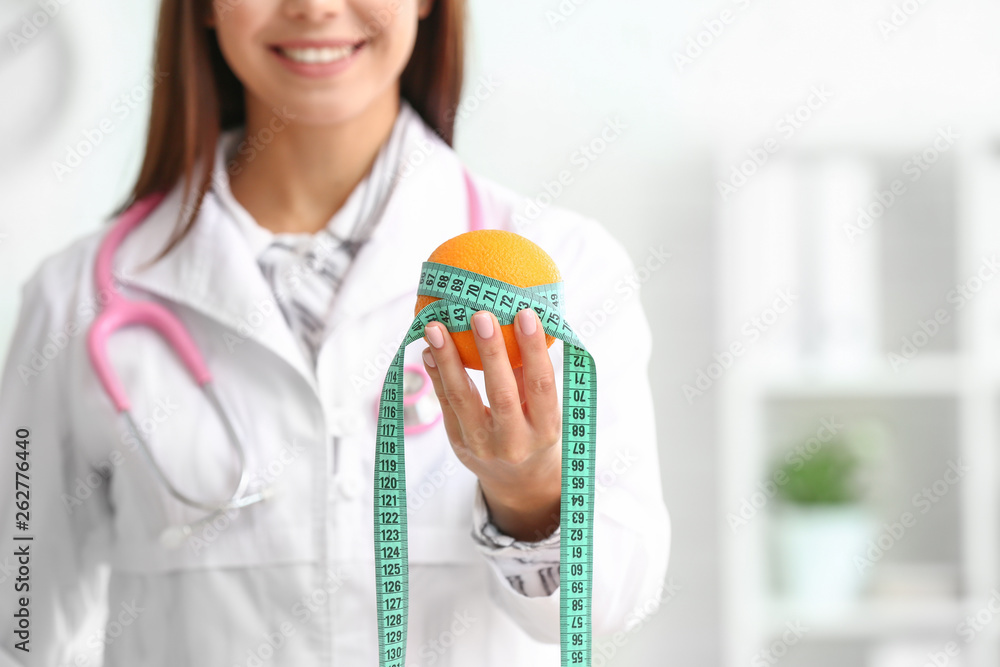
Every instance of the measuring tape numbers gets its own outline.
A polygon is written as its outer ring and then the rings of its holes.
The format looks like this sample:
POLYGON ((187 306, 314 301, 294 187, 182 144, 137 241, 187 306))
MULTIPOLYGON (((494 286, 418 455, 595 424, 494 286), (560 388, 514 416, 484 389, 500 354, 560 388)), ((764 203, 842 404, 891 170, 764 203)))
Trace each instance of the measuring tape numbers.
POLYGON ((562 666, 591 664, 591 606, 593 563, 594 486, 596 451, 596 370, 594 360, 562 316, 562 282, 523 288, 473 272, 433 262, 423 262, 418 294, 440 298, 419 311, 387 372, 379 402, 374 478, 374 521, 375 575, 380 667, 404 667, 407 636, 408 602, 408 562, 403 408, 403 367, 405 347, 423 336, 424 328, 431 321, 441 321, 451 333, 469 330, 471 316, 480 309, 493 312, 501 326, 511 324, 517 312, 530 306, 538 315, 545 333, 563 341, 562 473, 560 515, 560 629, 562 666))

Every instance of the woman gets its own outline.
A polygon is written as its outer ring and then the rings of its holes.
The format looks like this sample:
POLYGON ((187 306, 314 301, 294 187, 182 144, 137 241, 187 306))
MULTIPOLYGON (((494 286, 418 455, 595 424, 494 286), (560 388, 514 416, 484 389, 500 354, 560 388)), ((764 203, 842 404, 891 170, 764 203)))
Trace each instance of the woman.
MULTIPOLYGON (((439 243, 467 230, 476 195, 487 227, 516 230, 544 248, 560 267, 566 288, 565 312, 594 356, 600 376, 593 610, 596 655, 616 650, 623 636, 603 645, 599 637, 627 629, 657 604, 666 569, 669 529, 661 494, 647 367, 651 338, 623 248, 596 222, 554 206, 526 225, 513 222, 525 200, 487 179, 472 176, 469 190, 451 142, 461 89, 464 7, 462 0, 163 0, 154 68, 163 75, 154 95, 145 159, 130 200, 167 195, 115 253, 113 268, 124 296, 160 302, 182 321, 208 362, 221 405, 245 446, 251 491, 271 490, 267 500, 199 522, 205 513, 180 502, 158 481, 135 436, 143 436, 164 474, 183 492, 209 503, 226 499, 239 473, 222 422, 169 347, 147 328, 116 332, 108 353, 130 398, 139 435, 130 432, 98 382, 82 336, 107 298, 93 286, 94 257, 106 228, 79 239, 45 260, 23 288, 21 312, 3 375, 0 433, 20 439, 31 487, 28 528, 16 526, 13 491, 1 499, 4 544, 31 533, 26 601, 5 592, 0 603, 3 657, 18 665, 98 664, 121 665, 376 665, 377 656, 372 519, 375 407, 387 366, 412 318, 420 265, 439 243), (104 633, 80 635, 89 611, 108 611, 104 633)), ((493 314, 476 314, 476 347, 491 360, 484 373, 467 373, 446 330, 433 322, 405 357, 430 375, 443 418, 407 439, 410 589, 406 665, 556 665, 559 658, 559 541, 561 344, 547 352, 537 318, 529 308, 515 326, 524 366, 512 372, 493 314), (520 401, 516 417, 494 425, 481 396, 495 407, 520 401)))

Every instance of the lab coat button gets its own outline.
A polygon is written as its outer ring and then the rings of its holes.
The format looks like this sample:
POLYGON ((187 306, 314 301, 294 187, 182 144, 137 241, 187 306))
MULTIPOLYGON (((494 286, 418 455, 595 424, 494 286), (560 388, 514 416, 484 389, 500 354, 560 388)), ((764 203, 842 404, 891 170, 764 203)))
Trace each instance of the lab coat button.
POLYGON ((338 486, 341 493, 346 499, 351 500, 355 498, 361 493, 363 486, 362 482, 358 477, 352 476, 345 477, 339 481, 338 486))

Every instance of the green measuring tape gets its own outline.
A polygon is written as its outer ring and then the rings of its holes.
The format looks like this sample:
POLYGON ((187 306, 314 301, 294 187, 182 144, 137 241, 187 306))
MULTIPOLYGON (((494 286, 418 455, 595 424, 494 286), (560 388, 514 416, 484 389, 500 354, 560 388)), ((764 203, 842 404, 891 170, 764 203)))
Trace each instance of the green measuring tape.
POLYGON ((405 667, 408 609, 408 564, 403 410, 403 368, 405 347, 423 336, 424 328, 430 321, 440 321, 452 332, 469 330, 471 315, 480 310, 492 311, 501 325, 511 324, 517 312, 529 307, 537 312, 545 333, 564 341, 562 435, 562 471, 560 517, 560 605, 561 665, 591 665, 591 612, 596 421, 596 370, 594 361, 561 315, 562 282, 523 288, 462 269, 431 262, 423 262, 418 294, 440 298, 420 310, 392 361, 383 384, 378 415, 374 479, 374 535, 380 667, 405 667))

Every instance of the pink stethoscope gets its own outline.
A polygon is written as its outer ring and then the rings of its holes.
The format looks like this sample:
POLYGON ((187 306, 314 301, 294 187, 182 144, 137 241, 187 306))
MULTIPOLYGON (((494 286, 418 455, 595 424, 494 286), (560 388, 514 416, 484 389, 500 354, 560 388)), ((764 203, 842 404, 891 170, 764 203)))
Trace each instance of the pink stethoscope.
MULTIPOLYGON (((245 449, 212 385, 212 376, 199 350, 181 321, 166 308, 155 302, 128 299, 118 291, 113 281, 112 264, 115 253, 129 232, 139 225, 163 200, 165 193, 155 193, 136 202, 122 214, 102 241, 96 256, 94 275, 97 290, 104 300, 103 308, 89 329, 87 340, 88 356, 100 382, 118 412, 123 415, 144 456, 157 478, 177 501, 209 513, 194 522, 166 527, 159 537, 165 546, 176 547, 199 526, 226 512, 267 500, 274 494, 270 488, 250 494, 245 493, 249 481, 245 449), (184 493, 172 484, 156 461, 151 449, 132 416, 129 398, 107 355, 108 339, 119 329, 135 325, 146 326, 156 331, 174 351, 203 391, 222 421, 240 469, 239 479, 229 499, 220 504, 203 502, 184 493)), ((427 431, 442 419, 440 408, 431 390, 431 380, 421 365, 409 364, 404 367, 404 434, 409 435, 427 431)), ((482 210, 479 195, 467 170, 463 169, 468 203, 469 229, 483 229, 482 210)), ((376 397, 374 408, 377 415, 379 401, 376 397)))

